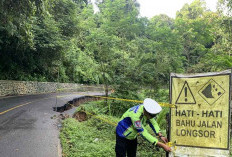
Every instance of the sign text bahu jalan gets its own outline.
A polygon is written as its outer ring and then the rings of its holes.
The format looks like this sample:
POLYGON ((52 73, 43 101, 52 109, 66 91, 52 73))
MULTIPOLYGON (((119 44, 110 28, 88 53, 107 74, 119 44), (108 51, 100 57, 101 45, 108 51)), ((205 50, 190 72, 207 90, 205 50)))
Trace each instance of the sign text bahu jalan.
POLYGON ((171 109, 171 129, 170 136, 171 140, 176 140, 176 144, 180 146, 195 147, 204 148, 225 149, 229 148, 229 106, 230 84, 230 74, 218 75, 195 77, 171 77, 171 103, 175 104, 178 108, 171 109))

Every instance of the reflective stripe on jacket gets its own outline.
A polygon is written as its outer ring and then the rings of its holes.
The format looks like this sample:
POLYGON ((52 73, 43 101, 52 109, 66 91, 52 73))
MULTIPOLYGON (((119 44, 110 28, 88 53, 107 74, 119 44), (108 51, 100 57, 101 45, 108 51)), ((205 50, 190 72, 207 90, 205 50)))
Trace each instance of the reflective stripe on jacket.
POLYGON ((158 124, 154 118, 147 120, 146 116, 144 116, 143 111, 144 106, 141 104, 142 105, 135 106, 127 110, 123 115, 118 124, 116 128, 116 132, 120 137, 125 138, 131 140, 136 138, 138 134, 150 142, 156 145, 158 141, 158 139, 150 134, 146 129, 145 127, 148 123, 156 135, 159 133, 160 129, 158 125, 158 124))

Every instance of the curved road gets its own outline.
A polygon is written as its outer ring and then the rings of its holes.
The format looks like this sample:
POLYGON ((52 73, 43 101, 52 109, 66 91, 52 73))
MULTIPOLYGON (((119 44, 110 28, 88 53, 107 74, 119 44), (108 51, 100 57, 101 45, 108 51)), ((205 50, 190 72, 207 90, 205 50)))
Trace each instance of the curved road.
POLYGON ((50 94, 29 95, 25 96, 5 97, 0 98, 0 157, 61 157, 61 151, 59 137, 59 121, 58 117, 59 113, 53 111, 52 107, 64 105, 68 101, 81 95, 71 94, 58 94, 63 96, 57 99, 55 93, 50 94))

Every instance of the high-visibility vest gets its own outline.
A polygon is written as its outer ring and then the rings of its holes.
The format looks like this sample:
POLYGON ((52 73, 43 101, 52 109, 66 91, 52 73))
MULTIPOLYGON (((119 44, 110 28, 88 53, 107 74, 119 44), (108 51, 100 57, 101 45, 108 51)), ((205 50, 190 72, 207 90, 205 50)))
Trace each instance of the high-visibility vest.
POLYGON ((118 124, 116 128, 116 132, 118 136, 131 140, 135 139, 138 135, 140 135, 145 139, 150 142, 156 145, 156 144, 158 141, 158 139, 150 134, 145 127, 148 124, 152 129, 157 136, 160 131, 160 129, 158 124, 155 119, 156 118, 151 118, 149 121, 147 118, 144 114, 143 112, 144 110, 144 106, 141 104, 128 109, 125 113, 124 113, 118 124))

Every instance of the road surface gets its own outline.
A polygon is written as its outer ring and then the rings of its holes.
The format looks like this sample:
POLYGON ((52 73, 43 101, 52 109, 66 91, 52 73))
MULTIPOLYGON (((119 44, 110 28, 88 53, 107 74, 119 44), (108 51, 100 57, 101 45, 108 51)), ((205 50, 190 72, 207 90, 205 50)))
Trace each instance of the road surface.
POLYGON ((53 111, 52 107, 65 105, 64 104, 68 101, 74 98, 80 97, 80 95, 72 94, 68 93, 64 94, 58 94, 63 96, 57 99, 55 93, 50 94, 43 94, 35 95, 19 96, 11 97, 3 98, 5 97, 0 98, 0 157, 61 157, 61 150, 59 138, 59 131, 58 126, 60 126, 59 117, 60 113, 53 111))

